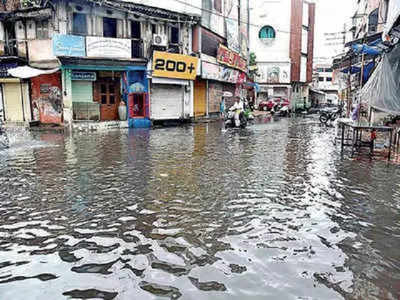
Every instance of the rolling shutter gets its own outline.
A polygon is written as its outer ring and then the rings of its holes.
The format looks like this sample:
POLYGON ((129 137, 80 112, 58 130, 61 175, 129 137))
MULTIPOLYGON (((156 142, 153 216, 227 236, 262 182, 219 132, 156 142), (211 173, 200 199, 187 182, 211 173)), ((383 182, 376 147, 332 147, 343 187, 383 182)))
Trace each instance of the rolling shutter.
POLYGON ((183 117, 183 87, 180 85, 172 85, 158 84, 153 86, 151 97, 151 118, 155 120, 179 119, 183 117))

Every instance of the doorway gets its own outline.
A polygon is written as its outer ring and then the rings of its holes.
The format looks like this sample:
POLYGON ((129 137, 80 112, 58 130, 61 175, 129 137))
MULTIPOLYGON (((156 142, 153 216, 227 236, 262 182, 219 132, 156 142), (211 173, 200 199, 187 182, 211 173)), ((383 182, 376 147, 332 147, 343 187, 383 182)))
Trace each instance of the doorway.
POLYGON ((146 106, 145 102, 146 100, 146 94, 142 93, 134 93, 129 95, 129 114, 130 118, 132 118, 145 117, 146 113, 146 106))
POLYGON ((120 83, 116 80, 109 79, 107 80, 100 80, 95 83, 95 101, 100 104, 100 121, 107 121, 118 120, 118 107, 120 103, 120 83))

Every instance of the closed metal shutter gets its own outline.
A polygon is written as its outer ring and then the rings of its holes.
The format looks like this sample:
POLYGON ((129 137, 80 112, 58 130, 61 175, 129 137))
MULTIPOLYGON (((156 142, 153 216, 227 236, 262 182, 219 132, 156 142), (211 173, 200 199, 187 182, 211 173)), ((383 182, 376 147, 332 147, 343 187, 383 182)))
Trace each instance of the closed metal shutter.
POLYGON ((195 117, 205 116, 206 114, 206 81, 201 80, 197 80, 194 85, 194 113, 195 117))
POLYGON ((151 97, 151 118, 155 120, 179 119, 183 117, 183 87, 180 85, 169 85, 157 84, 153 86, 151 97))
POLYGON ((20 122, 24 121, 23 114, 21 94, 21 88, 20 83, 7 83, 3 85, 4 89, 4 100, 6 116, 5 116, 7 121, 16 122, 20 122))
POLYGON ((72 81, 72 96, 73 102, 93 102, 93 86, 92 82, 86 81, 72 81))

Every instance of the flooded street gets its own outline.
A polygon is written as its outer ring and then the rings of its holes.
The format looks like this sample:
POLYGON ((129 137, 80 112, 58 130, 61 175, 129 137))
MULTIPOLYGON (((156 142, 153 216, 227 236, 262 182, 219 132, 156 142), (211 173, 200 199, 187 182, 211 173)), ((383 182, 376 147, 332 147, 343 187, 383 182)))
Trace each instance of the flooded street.
POLYGON ((400 299, 400 168, 377 161, 360 161, 341 158, 339 146, 335 147, 332 141, 334 130, 323 128, 304 119, 257 124, 244 130, 221 130, 219 123, 152 130, 117 131, 66 136, 54 133, 40 133, 30 142, 15 143, 9 150, 0 152, 0 299, 230 299, 400 299))

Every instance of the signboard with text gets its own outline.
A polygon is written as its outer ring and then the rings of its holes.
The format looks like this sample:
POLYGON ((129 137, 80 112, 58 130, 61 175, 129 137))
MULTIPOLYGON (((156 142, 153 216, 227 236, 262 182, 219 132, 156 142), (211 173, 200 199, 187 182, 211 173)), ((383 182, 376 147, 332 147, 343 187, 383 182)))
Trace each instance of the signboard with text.
POLYGON ((71 80, 78 81, 96 81, 97 79, 97 77, 96 72, 84 71, 72 71, 71 76, 71 80))
POLYGON ((59 56, 82 57, 86 57, 86 51, 85 38, 81 36, 67 35, 55 34, 53 37, 53 52, 54 56, 59 56))
POLYGON ((239 70, 246 72, 247 64, 246 60, 240 56, 241 55, 233 51, 222 45, 220 45, 218 51, 217 57, 217 61, 220 63, 239 70))
POLYGON ((228 82, 234 84, 236 84, 238 80, 240 71, 230 68, 218 65, 203 61, 202 64, 202 78, 204 79, 217 80, 215 81, 228 82))
POLYGON ((127 39, 108 38, 98 37, 91 37, 87 36, 86 39, 87 57, 106 58, 115 58, 128 59, 132 58, 132 44, 131 40, 127 39))
POLYGON ((199 59, 196 57, 178 54, 167 53, 167 52, 154 51, 153 58, 153 66, 152 68, 154 77, 160 77, 181 79, 190 80, 195 80, 197 74, 197 70, 198 64, 199 59))

